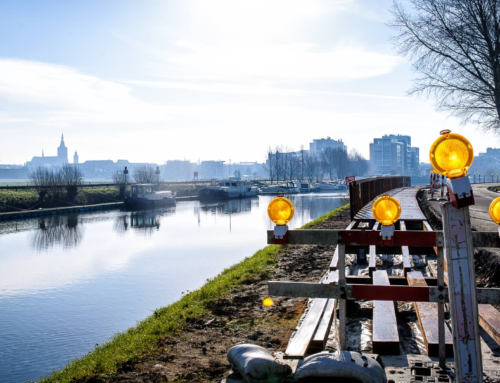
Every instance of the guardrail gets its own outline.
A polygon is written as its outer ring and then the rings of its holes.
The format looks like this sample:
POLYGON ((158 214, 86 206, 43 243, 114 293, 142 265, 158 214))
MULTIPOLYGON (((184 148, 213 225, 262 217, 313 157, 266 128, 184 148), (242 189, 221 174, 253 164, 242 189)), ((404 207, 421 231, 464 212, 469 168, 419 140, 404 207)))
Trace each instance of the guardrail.
POLYGON ((381 194, 397 188, 406 187, 411 186, 411 177, 407 176, 395 176, 393 177, 382 177, 365 179, 352 181, 349 183, 350 207, 351 220, 353 220, 356 214, 366 205, 376 197, 381 194))

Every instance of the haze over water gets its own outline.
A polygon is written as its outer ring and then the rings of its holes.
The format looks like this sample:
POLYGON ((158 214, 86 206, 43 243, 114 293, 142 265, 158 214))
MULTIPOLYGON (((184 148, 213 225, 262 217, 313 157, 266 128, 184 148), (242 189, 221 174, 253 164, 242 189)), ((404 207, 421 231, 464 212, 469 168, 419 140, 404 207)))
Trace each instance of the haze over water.
MULTIPOLYGON (((266 230, 272 227, 266 212, 271 196, 262 196, 258 198, 206 204, 195 202, 179 202, 175 208, 152 211, 133 212, 113 211, 41 218, 0 223, 0 369, 2 382, 18 382, 33 380, 62 367, 70 360, 84 355, 119 331, 123 331, 152 314, 154 310, 178 300, 184 292, 198 288, 207 280, 266 245, 266 230)), ((296 228, 346 203, 346 199, 334 194, 290 196, 296 207, 296 214, 289 227, 296 228)))

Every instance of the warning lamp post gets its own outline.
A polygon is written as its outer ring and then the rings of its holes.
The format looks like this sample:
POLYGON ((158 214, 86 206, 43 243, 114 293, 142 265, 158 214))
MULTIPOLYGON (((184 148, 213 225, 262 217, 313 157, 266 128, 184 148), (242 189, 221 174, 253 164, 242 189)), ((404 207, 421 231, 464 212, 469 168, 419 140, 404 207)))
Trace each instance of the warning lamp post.
MULTIPOLYGON (((500 201, 500 197, 498 197, 494 200, 493 200, 489 207, 489 214, 493 222, 500 226, 500 201)), ((499 228, 499 235, 500 233, 500 227, 499 228)))
POLYGON ((443 134, 432 144, 430 151, 430 160, 433 167, 438 173, 447 177, 447 186, 450 192, 452 205, 456 208, 466 207, 474 204, 472 188, 469 179, 466 174, 472 163, 473 159, 473 149, 469 141, 461 135, 451 133, 447 130, 441 133, 443 134))
POLYGON ((401 215, 401 207, 398 201, 394 198, 388 195, 384 195, 373 202, 372 213, 374 217, 381 225, 380 234, 383 240, 391 240, 394 234, 395 226, 394 228, 394 223, 397 222, 401 215))
POLYGON ((279 195, 271 201, 268 206, 268 215, 271 220, 275 223, 274 234, 275 243, 279 244, 282 243, 287 243, 286 238, 288 230, 287 223, 291 221, 294 215, 294 206, 291 201, 286 198, 282 195, 279 195))
POLYGON ((474 204, 473 192, 467 173, 473 161, 473 148, 469 141, 463 136, 444 130, 441 135, 432 145, 430 151, 430 161, 436 171, 448 178, 447 183, 451 201, 440 204, 443 216, 444 250, 448 274, 449 299, 452 325, 456 379, 457 382, 476 382, 481 383, 483 379, 477 303, 471 225, 470 226, 469 206, 474 204))

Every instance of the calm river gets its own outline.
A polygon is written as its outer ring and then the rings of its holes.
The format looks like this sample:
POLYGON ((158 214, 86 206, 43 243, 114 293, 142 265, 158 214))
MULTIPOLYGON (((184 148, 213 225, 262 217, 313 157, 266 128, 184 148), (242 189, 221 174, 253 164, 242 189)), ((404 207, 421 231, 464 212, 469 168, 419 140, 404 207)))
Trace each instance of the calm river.
MULTIPOLYGON (((272 197, 262 196, 258 198, 217 203, 179 202, 175 208, 138 212, 110 211, 56 216, 0 223, 0 382, 22 382, 33 380, 62 367, 71 359, 84 355, 119 331, 125 330, 151 314, 156 308, 167 305, 179 299, 183 292, 199 288, 205 281, 266 245, 266 230, 272 227, 267 214, 267 206, 272 197)), ((348 202, 337 194, 292 195, 296 210, 295 216, 289 227, 298 227, 348 202)))

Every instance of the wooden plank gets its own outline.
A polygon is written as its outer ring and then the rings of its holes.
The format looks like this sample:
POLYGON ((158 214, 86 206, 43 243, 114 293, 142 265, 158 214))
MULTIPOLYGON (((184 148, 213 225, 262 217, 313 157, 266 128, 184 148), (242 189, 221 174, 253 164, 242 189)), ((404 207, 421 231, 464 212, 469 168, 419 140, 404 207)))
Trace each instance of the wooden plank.
MULTIPOLYGON (((371 276, 372 274, 372 273, 376 268, 376 246, 374 245, 370 245, 369 248, 369 272, 371 276)), ((379 222, 376 222, 374 225, 373 229, 374 231, 378 230, 379 226, 379 222)))
MULTIPOLYGON (((337 246, 334 252, 334 254, 331 262, 329 268, 331 270, 335 270, 337 269, 338 259, 338 250, 339 252, 338 246, 337 246)), ((346 230, 350 230, 356 225, 357 221, 353 221, 347 226, 346 230)))
POLYGON ((327 303, 328 299, 316 298, 312 303, 310 308, 295 335, 290 341, 284 355, 284 358, 289 359, 303 359, 306 354, 314 334, 318 326, 321 317, 327 303))
POLYGON ((337 270, 338 260, 338 253, 339 251, 338 244, 335 249, 333 257, 329 267, 329 270, 337 270))
MULTIPOLYGON (((403 263, 403 267, 404 275, 406 275, 411 269, 412 268, 410 259, 409 248, 408 246, 402 246, 403 263)), ((400 221, 400 230, 402 231, 406 231, 406 226, 404 221, 400 221)))
MULTIPOLYGON (((429 357, 439 356, 439 344, 438 321, 438 311, 437 304, 433 303, 415 302, 414 304, 427 352, 429 357)), ((412 271, 407 274, 408 282, 410 286, 421 287, 427 286, 425 279, 420 271, 412 271)), ((448 326, 445 326, 445 348, 447 356, 453 356, 453 338, 448 326)))
POLYGON ((334 314, 337 304, 337 299, 328 299, 327 303, 323 312, 321 319, 317 328, 310 343, 308 353, 315 352, 324 350, 326 344, 333 320, 334 314))
MULTIPOLYGON (((390 301, 381 301, 377 300, 373 302, 373 334, 372 338, 373 344, 373 352, 376 354, 391 355, 395 355, 399 354, 399 338, 394 302, 390 301)), ((381 270, 373 272, 373 285, 390 285, 388 276, 386 271, 381 270)))
POLYGON ((500 345, 500 312, 491 305, 487 304, 478 304, 479 322, 480 326, 484 329, 497 344, 500 345))
MULTIPOLYGON (((424 215, 420 209, 418 203, 416 199, 416 194, 419 188, 399 188, 395 189, 383 194, 388 194, 397 198, 401 205, 401 219, 412 220, 424 220, 426 219, 424 215)), ((378 196, 366 205, 356 214, 355 219, 361 219, 365 220, 374 219, 372 212, 372 207, 373 203, 379 196, 378 196)))
POLYGON ((425 231, 433 231, 433 230, 430 224, 426 221, 422 221, 423 225, 425 231))
MULTIPOLYGON (((448 302, 448 288, 444 287, 441 291, 436 287, 431 286, 427 287, 403 286, 381 286, 361 284, 346 284, 345 287, 334 284, 326 284, 307 282, 268 281, 268 296, 301 297, 334 298, 339 298, 344 295, 346 300, 382 300, 424 302, 448 302)), ((492 288, 477 288, 477 297, 478 303, 484 303, 496 305, 500 305, 500 289, 492 288)))

